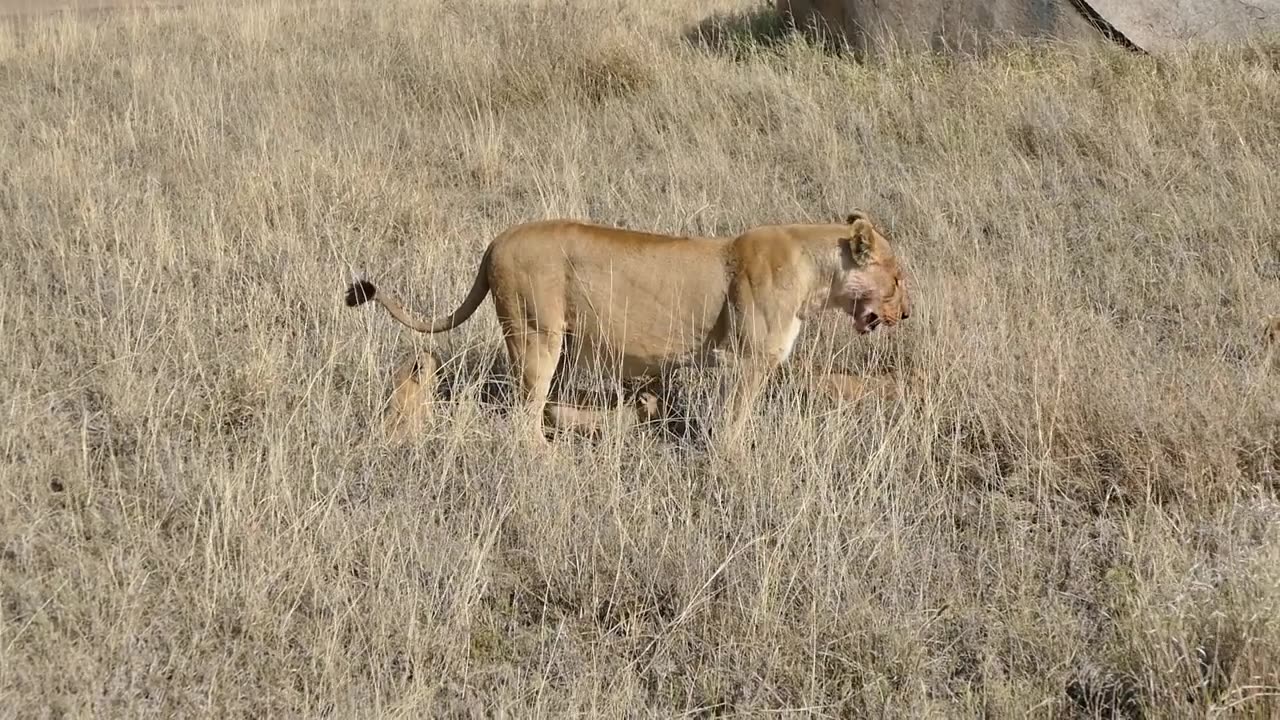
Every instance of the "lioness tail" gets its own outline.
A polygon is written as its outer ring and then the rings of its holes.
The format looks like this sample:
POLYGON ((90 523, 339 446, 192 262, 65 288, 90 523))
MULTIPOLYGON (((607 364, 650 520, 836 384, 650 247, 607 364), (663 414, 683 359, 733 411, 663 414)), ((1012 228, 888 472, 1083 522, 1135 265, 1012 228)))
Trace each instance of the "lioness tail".
POLYGON ((350 285, 346 292, 345 301, 346 306, 353 307, 363 304, 375 298, 377 291, 375 286, 370 282, 366 280, 361 280, 350 285))
POLYGON ((487 275, 487 268, 490 252, 486 250, 470 291, 460 307, 451 314, 433 319, 430 323, 425 323, 409 315, 400 301, 395 296, 385 292, 379 292, 369 280, 362 280, 352 283, 346 291, 345 303, 349 308, 361 305, 371 300, 380 304, 399 322, 420 333, 436 333, 452 329, 468 319, 483 301, 489 290, 487 275))

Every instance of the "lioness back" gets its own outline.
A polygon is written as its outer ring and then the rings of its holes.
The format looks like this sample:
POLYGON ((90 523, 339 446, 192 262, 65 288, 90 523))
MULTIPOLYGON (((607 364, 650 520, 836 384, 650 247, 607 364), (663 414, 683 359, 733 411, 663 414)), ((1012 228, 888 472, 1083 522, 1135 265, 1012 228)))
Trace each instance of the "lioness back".
POLYGON ((509 319, 541 331, 569 333, 582 350, 613 356, 624 354, 636 365, 662 365, 661 359, 693 355, 713 328, 723 306, 729 280, 725 265, 726 239, 680 237, 601 226, 583 222, 558 220, 533 222, 514 227, 494 240, 490 250, 489 281, 495 295, 495 306, 519 316, 509 319))

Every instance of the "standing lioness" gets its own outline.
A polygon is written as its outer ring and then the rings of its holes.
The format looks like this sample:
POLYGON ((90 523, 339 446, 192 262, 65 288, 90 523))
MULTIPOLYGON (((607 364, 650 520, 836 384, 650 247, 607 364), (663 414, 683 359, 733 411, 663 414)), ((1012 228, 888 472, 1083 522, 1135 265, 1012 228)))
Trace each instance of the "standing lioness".
MULTIPOLYGON (((789 357, 804 320, 825 309, 837 308, 851 315, 857 332, 866 334, 881 325, 893 325, 909 316, 908 294, 893 250, 866 215, 855 211, 844 223, 761 226, 731 238, 691 238, 660 235, 565 220, 536 221, 511 227, 494 239, 486 250, 469 294, 457 311, 425 323, 410 316, 399 301, 365 280, 350 285, 345 298, 349 307, 375 299, 397 320, 416 331, 434 333, 455 328, 470 317, 490 292, 503 330, 513 374, 520 380, 523 397, 539 423, 563 348, 573 361, 647 385, 641 411, 653 412, 657 391, 673 368, 692 363, 715 364, 721 351, 736 356, 744 372, 729 398, 727 435, 736 435, 769 371, 789 357)), ((553 404, 545 419, 555 427, 562 414, 553 404)))

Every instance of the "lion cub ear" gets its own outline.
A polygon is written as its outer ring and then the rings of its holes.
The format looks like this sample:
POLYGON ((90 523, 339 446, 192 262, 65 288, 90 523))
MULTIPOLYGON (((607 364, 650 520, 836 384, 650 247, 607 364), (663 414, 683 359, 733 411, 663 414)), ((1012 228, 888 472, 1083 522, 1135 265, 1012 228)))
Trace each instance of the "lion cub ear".
POLYGON ((856 209, 847 215, 846 220, 846 224, 853 226, 855 224, 859 221, 870 221, 870 218, 868 214, 861 210, 856 209))

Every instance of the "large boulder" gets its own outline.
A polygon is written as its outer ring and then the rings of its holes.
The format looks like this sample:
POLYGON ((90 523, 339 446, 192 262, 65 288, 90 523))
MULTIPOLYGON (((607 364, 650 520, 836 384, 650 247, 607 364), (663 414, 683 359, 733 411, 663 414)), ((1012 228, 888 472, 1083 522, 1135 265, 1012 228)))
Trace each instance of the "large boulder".
POLYGON ((1149 51, 1158 51, 1174 47, 1188 41, 1222 42, 1242 39, 1250 35, 1261 33, 1280 35, 1280 0, 1089 0, 1086 5, 1135 45, 1149 51))
POLYGON ((858 54, 874 54, 888 48, 978 51, 1006 37, 1037 38, 1092 42, 1111 41, 1155 52, 1184 41, 1200 39, 1215 41, 1241 38, 1253 32, 1280 32, 1280 0, 777 0, 777 9, 803 28, 814 28, 845 39, 858 54))

